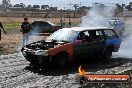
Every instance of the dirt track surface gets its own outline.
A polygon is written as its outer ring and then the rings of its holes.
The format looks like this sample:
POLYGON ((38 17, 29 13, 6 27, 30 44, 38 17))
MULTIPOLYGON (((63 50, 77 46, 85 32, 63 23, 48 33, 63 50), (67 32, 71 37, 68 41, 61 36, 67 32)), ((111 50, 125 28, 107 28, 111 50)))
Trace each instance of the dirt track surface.
POLYGON ((23 88, 27 87, 25 88, 32 87, 50 87, 48 88, 55 87, 67 87, 71 86, 72 82, 73 84, 74 79, 72 79, 72 74, 60 76, 50 76, 50 75, 48 76, 42 75, 38 73, 36 73, 26 69, 26 65, 27 67, 29 63, 25 61, 25 60, 21 54, 19 53, 15 53, 17 54, 14 54, 6 56, 1 56, 0 59, 1 59, 0 62, 0 88, 11 88, 15 87, 19 88, 19 87, 23 88))
MULTIPOLYGON (((29 67, 29 62, 27 62, 24 58, 21 53, 14 53, 16 54, 12 54, 0 56, 0 88, 30 88, 28 87, 35 88, 75 88, 79 87, 79 85, 76 81, 76 76, 78 68, 79 65, 75 66, 71 66, 65 69, 61 70, 53 68, 51 68, 47 70, 43 70, 39 69, 39 70, 29 67)), ((94 73, 107 74, 112 74, 118 73, 126 69, 130 69, 132 66, 131 60, 127 59, 112 58, 108 60, 96 61, 92 61, 82 64, 84 69, 89 73, 96 74, 94 73)))

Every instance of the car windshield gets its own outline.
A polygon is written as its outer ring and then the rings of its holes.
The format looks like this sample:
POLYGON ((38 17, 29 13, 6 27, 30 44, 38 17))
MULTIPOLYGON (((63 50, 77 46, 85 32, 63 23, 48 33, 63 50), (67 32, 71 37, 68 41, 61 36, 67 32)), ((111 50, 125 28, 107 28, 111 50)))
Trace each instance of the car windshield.
POLYGON ((111 26, 114 26, 114 22, 116 21, 110 20, 109 19, 109 24, 110 22, 111 26))
POLYGON ((112 27, 113 26, 117 26, 118 24, 118 20, 109 20, 109 21, 112 27))
POLYGON ((79 33, 79 32, 71 30, 59 30, 53 33, 53 34, 48 37, 47 37, 45 41, 54 41, 52 40, 59 42, 70 42, 74 41, 77 37, 77 36, 79 33))
POLYGON ((57 26, 55 24, 48 21, 47 21, 50 25, 55 26, 57 26))

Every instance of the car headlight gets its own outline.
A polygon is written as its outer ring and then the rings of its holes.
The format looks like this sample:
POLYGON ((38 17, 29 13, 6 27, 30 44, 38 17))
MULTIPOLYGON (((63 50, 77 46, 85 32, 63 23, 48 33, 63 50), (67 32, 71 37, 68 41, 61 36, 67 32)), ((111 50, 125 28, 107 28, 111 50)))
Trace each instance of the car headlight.
POLYGON ((36 52, 35 50, 35 55, 37 55, 48 56, 48 50, 37 50, 36 52))

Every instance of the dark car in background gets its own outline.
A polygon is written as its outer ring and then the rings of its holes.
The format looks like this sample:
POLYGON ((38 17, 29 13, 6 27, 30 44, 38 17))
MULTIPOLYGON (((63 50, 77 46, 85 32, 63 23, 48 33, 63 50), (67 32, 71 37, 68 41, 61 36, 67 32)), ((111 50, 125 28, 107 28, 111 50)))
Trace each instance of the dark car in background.
POLYGON ((102 58, 107 59, 105 58, 110 58, 112 54, 112 52, 116 52, 119 50, 121 42, 121 40, 117 34, 113 29, 114 28, 102 27, 85 27, 87 28, 79 27, 74 27, 70 28, 66 28, 60 29, 55 32, 48 37, 44 40, 35 42, 25 46, 22 48, 22 52, 27 61, 29 61, 32 66, 38 67, 41 65, 50 64, 55 64, 55 66, 64 67, 69 63, 81 60, 88 59, 93 58, 91 57, 98 58, 102 58))
POLYGON ((110 24, 118 34, 118 35, 122 35, 125 30, 125 22, 124 24, 123 20, 119 19, 109 19, 109 22, 110 24))
POLYGON ((61 28, 61 26, 57 26, 54 24, 48 21, 34 21, 31 25, 31 33, 34 34, 40 34, 38 35, 42 34, 47 33, 52 33, 61 28))

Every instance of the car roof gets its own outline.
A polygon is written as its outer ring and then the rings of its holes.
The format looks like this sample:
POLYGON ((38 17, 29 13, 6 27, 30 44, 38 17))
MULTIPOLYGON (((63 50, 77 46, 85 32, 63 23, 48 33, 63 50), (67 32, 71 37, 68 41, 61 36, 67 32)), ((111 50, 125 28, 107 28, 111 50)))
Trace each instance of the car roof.
POLYGON ((78 31, 82 31, 91 30, 95 30, 108 29, 114 29, 111 27, 73 27, 69 28, 63 28, 58 30, 65 30, 78 31))
POLYGON ((111 20, 119 20, 121 19, 114 18, 112 19, 108 19, 111 20))
POLYGON ((123 20, 121 19, 109 19, 109 21, 118 21, 123 22, 123 20))
POLYGON ((52 25, 53 26, 57 26, 55 24, 50 22, 51 21, 35 21, 33 22, 32 23, 32 24, 37 23, 47 23, 52 25))

